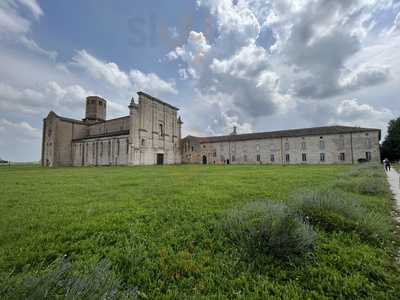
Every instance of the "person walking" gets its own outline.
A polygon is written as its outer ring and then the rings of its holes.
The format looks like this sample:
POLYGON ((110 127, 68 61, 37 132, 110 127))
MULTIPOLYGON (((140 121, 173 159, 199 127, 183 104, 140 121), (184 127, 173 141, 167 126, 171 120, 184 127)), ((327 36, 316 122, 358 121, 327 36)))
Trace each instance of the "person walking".
POLYGON ((383 160, 383 162, 385 170, 386 171, 390 171, 391 169, 390 161, 386 158, 383 160))

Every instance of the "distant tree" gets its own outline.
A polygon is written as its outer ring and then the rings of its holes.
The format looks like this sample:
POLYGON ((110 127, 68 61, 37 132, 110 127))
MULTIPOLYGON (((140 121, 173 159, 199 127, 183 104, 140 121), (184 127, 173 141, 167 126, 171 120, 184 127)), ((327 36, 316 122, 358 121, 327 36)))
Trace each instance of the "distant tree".
POLYGON ((398 118, 390 121, 389 124, 388 129, 388 133, 382 145, 382 156, 387 158, 390 160, 400 160, 400 117, 398 118))

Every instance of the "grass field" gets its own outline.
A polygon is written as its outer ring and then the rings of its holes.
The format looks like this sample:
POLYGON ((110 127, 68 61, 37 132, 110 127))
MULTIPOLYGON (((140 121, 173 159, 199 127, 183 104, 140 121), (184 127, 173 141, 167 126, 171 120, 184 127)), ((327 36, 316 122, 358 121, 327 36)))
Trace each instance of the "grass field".
POLYGON ((43 169, 36 166, 0 167, 0 298, 20 298, 29 296, 39 299, 49 291, 60 290, 59 286, 65 272, 79 286, 90 286, 92 291, 101 288, 127 291, 141 299, 168 298, 172 299, 203 298, 235 298, 318 299, 341 298, 399 299, 400 291, 400 271, 394 260, 398 239, 394 233, 395 225, 390 223, 391 202, 389 193, 364 195, 347 189, 349 196, 360 201, 365 208, 372 212, 388 226, 389 235, 378 243, 367 241, 354 232, 335 230, 328 231, 315 227, 318 236, 315 250, 300 262, 281 261, 268 255, 252 259, 244 258, 239 249, 228 240, 222 228, 228 211, 256 200, 265 199, 289 204, 298 189, 332 188, 341 174, 351 171, 351 166, 193 166, 43 169), (52 282, 60 278, 60 282, 52 282))

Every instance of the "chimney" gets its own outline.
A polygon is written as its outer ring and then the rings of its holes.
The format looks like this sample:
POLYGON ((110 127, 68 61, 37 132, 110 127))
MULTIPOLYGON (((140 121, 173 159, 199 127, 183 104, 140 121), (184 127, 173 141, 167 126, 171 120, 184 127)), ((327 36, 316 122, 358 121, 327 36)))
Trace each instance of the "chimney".
POLYGON ((233 128, 233 133, 232 131, 231 135, 237 135, 237 128, 235 125, 233 128))

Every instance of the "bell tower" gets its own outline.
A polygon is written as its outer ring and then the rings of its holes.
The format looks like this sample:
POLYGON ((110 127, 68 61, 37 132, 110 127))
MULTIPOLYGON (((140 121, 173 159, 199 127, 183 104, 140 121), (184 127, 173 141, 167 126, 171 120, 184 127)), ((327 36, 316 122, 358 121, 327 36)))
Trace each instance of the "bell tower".
POLYGON ((92 123, 103 122, 106 120, 106 104, 107 104, 106 100, 100 97, 96 96, 90 96, 86 98, 86 115, 84 121, 88 123, 92 123))

